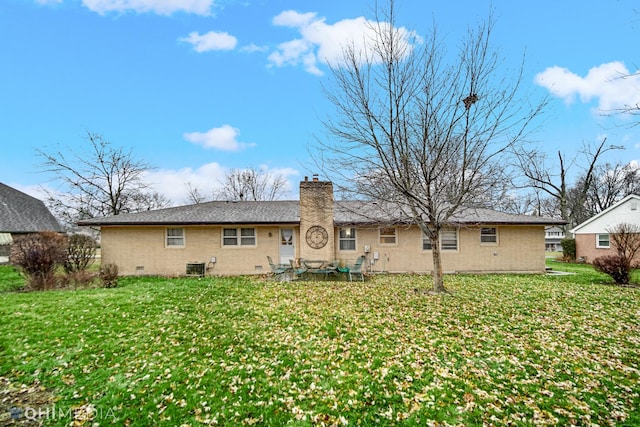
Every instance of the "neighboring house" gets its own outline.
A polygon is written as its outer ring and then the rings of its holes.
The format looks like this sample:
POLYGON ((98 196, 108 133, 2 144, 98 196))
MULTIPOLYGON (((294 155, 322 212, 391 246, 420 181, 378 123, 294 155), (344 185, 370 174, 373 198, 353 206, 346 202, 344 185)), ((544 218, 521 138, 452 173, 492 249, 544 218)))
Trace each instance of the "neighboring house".
POLYGON ((47 208, 42 201, 4 184, 0 183, 0 263, 5 263, 9 261, 10 246, 14 238, 19 235, 43 231, 52 231, 61 232, 62 228, 55 218, 47 208))
MULTIPOLYGON (((292 259, 354 261, 364 253, 368 272, 407 272, 426 273, 432 271, 432 254, 429 241, 416 226, 400 215, 390 217, 376 202, 334 201, 332 182, 306 179, 300 183, 300 201, 219 201, 80 221, 79 226, 100 226, 102 263, 116 263, 122 275, 146 274, 185 275, 187 264, 205 263, 207 274, 224 275, 257 274, 270 272, 267 255, 276 262, 287 263, 292 259)), ((441 240, 444 272, 510 272, 541 273, 545 272, 544 226, 561 225, 562 221, 540 217, 508 214, 483 209, 469 211, 456 218, 456 222, 442 231, 441 240)))
POLYGON ((545 228, 545 250, 552 252, 560 252, 563 250, 561 245, 561 241, 565 238, 565 232, 561 227, 557 226, 549 226, 545 228))
POLYGON ((640 196, 632 194, 624 198, 615 204, 582 223, 571 230, 575 238, 576 244, 576 257, 590 263, 596 258, 605 255, 613 255, 617 254, 616 250, 612 247, 610 240, 609 231, 618 224, 625 223, 640 226, 640 196))

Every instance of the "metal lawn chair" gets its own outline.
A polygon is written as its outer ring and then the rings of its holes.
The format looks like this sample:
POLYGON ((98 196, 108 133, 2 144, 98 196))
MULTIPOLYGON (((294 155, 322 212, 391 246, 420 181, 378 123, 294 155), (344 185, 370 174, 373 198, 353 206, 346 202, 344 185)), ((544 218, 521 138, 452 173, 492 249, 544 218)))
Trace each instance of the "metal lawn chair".
POLYGON ((359 257, 358 258, 354 264, 347 267, 348 269, 349 280, 352 281, 354 276, 359 276, 361 281, 364 281, 364 274, 363 270, 365 258, 363 255, 359 257))
POLYGON ((290 265, 286 264, 275 264, 270 256, 267 257, 273 276, 281 281, 285 279, 287 273, 291 271, 290 265))

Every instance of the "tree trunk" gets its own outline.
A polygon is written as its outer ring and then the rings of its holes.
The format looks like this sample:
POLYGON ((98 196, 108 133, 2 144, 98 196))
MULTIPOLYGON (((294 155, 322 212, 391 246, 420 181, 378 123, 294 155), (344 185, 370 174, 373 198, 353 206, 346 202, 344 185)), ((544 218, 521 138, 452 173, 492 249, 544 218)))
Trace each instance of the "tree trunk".
POLYGON ((431 233, 430 239, 432 248, 433 262, 433 286, 432 293, 446 293, 447 291, 444 285, 442 263, 440 248, 439 230, 431 233))

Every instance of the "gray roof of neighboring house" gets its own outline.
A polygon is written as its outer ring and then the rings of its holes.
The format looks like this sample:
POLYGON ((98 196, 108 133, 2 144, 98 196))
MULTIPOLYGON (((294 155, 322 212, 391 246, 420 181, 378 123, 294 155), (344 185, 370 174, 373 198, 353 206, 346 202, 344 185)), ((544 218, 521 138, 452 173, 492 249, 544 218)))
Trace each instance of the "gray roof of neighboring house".
POLYGON ((24 233, 44 231, 62 231, 61 226, 42 201, 4 184, 0 183, 0 232, 17 233, 24 233))
MULTIPOLYGON (((115 216, 82 220, 77 224, 82 226, 135 225, 190 225, 213 224, 293 224, 300 222, 299 201, 213 201, 203 203, 135 213, 122 214, 115 216)), ((399 214, 391 215, 377 204, 372 202, 335 201, 334 220, 337 225, 346 225, 392 223, 408 223, 408 216, 399 214)), ((470 224, 516 224, 545 225, 564 224, 563 221, 536 216, 507 214, 487 209, 470 209, 462 212, 454 218, 452 222, 470 224)))

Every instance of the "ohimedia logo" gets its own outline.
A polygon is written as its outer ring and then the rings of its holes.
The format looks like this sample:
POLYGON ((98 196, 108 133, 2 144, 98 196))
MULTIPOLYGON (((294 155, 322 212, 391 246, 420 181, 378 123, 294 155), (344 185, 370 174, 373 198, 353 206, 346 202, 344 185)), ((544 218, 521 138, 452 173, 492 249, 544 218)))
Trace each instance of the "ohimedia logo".
POLYGON ((114 408, 97 408, 91 404, 86 404, 77 407, 65 408, 54 405, 42 407, 13 407, 9 409, 9 414, 12 420, 20 420, 25 419, 33 421, 42 420, 59 420, 82 421, 105 420, 115 421, 116 419, 114 408))

